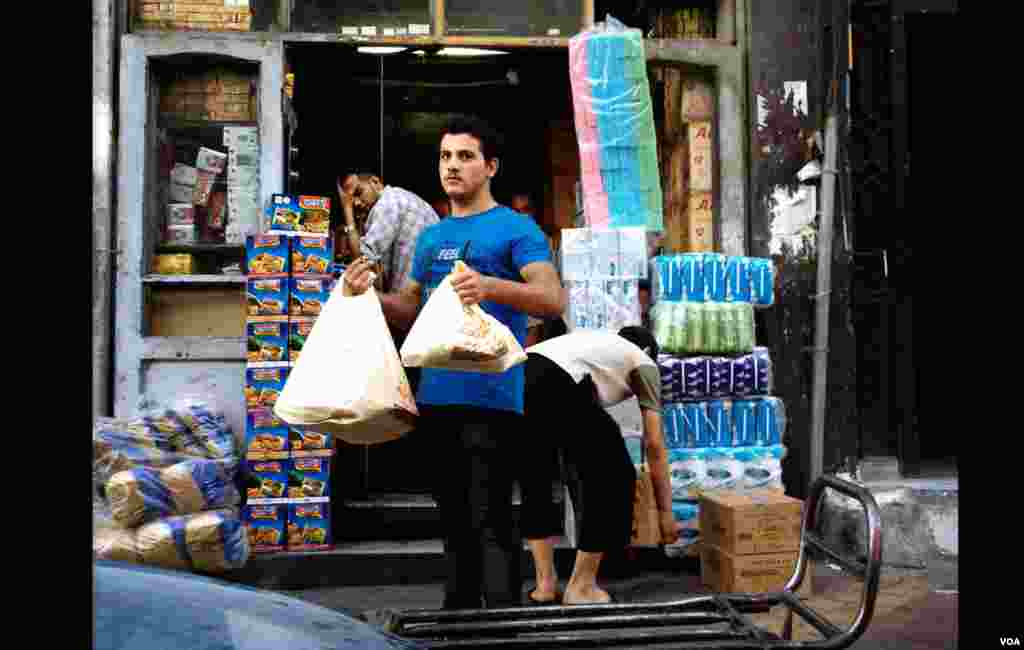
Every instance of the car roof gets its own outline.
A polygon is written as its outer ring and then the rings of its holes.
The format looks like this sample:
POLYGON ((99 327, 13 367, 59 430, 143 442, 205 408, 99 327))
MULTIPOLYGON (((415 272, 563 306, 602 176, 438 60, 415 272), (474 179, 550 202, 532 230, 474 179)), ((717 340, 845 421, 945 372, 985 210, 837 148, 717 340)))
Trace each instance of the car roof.
POLYGON ((423 646, 387 633, 342 613, 277 593, 234 584, 185 572, 171 571, 119 562, 96 560, 94 564, 95 632, 94 648, 98 650, 151 650, 188 648, 192 650, 282 650, 415 649, 423 646))

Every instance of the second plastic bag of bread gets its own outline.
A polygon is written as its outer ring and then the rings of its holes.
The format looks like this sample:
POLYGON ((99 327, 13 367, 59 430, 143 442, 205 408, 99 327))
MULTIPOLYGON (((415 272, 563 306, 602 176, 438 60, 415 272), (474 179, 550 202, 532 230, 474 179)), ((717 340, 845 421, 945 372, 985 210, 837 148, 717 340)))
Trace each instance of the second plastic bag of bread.
POLYGON ((131 528, 161 518, 173 515, 182 515, 239 504, 240 496, 232 481, 233 470, 230 464, 218 460, 192 459, 161 469, 138 467, 114 474, 105 486, 113 520, 118 527, 131 528))
MULTIPOLYGON (((402 363, 407 366, 490 373, 500 373, 526 360, 525 352, 509 328, 489 314, 478 305, 465 306, 454 290, 449 274, 432 293, 417 317, 401 349, 402 363)), ((462 260, 456 260, 452 273, 467 269, 462 260)))
POLYGON ((329 433, 350 444, 375 444, 395 439, 412 430, 418 412, 408 380, 384 317, 378 296, 372 287, 360 296, 347 296, 340 287, 332 292, 304 343, 303 351, 289 373, 286 383, 273 408, 275 415, 294 427, 329 433))

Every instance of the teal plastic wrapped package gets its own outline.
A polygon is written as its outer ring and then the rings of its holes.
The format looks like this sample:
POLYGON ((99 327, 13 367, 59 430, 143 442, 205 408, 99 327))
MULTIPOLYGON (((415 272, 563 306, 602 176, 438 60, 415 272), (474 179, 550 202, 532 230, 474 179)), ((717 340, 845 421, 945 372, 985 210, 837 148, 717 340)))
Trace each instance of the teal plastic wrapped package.
POLYGON ((630 28, 608 15, 606 22, 599 23, 571 38, 569 44, 570 74, 576 131, 581 160, 581 180, 584 208, 588 224, 598 227, 642 227, 655 232, 663 231, 663 200, 657 154, 657 140, 642 31, 630 28))

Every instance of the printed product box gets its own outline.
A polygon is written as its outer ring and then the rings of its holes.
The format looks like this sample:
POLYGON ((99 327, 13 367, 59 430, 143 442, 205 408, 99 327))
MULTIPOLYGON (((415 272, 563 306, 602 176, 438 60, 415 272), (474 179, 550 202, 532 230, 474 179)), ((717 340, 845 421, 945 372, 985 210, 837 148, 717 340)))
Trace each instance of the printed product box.
POLYGON ((301 457, 290 459, 289 464, 287 494, 287 498, 298 498, 325 497, 329 496, 330 459, 317 457, 301 457))
POLYGON ((325 550, 330 548, 331 542, 330 508, 328 503, 288 504, 287 539, 287 546, 289 550, 325 550))
POLYGON ((333 240, 329 237, 315 237, 300 236, 292 238, 291 244, 292 274, 328 274, 333 258, 333 240))
POLYGON ((245 441, 246 448, 245 453, 247 458, 255 460, 283 460, 287 458, 290 446, 288 426, 269 409, 253 409, 247 411, 246 418, 245 441))
POLYGON ((311 331, 316 320, 316 317, 291 316, 288 323, 289 331, 288 349, 289 359, 293 363, 298 360, 301 351, 311 331))
POLYGON ((330 199, 326 197, 302 195, 297 198, 301 213, 298 231, 305 233, 327 235, 329 231, 330 199))
POLYGON ((195 259, 193 255, 189 253, 184 253, 180 254, 162 254, 154 255, 153 260, 153 273, 162 275, 185 274, 193 274, 195 266, 195 259))
POLYGON ((262 316, 282 316, 287 315, 287 307, 289 288, 289 278, 282 274, 277 277, 247 277, 247 312, 249 317, 262 316))
POLYGON ((191 226, 195 224, 195 213, 194 206, 189 203, 170 203, 167 207, 167 218, 166 225, 170 226, 185 225, 191 226))
POLYGON ((246 368, 246 379, 244 389, 247 408, 272 408, 283 389, 290 369, 282 363, 282 367, 254 367, 246 368))
POLYGON ((251 276, 286 274, 290 272, 289 255, 289 238, 278 235, 251 235, 246 237, 246 252, 245 265, 246 273, 251 276))
POLYGON ((323 275, 310 275, 294 276, 290 277, 289 298, 289 316, 319 316, 330 295, 334 282, 333 276, 325 274, 323 275))
POLYGON ((200 146, 197 156, 196 168, 216 175, 223 173, 227 162, 227 154, 200 146))
POLYGON ((197 242, 197 229, 194 224, 190 225, 170 225, 165 228, 164 233, 163 243, 172 245, 191 244, 197 242))
POLYGON ((286 538, 285 531, 287 520, 287 506, 283 504, 273 505, 247 505, 242 508, 243 525, 245 525, 251 553, 261 553, 279 551, 284 550, 286 538))
POLYGON ((268 234, 283 234, 288 235, 300 231, 299 223, 302 216, 298 201, 294 198, 283 194, 272 194, 271 200, 268 209, 269 225, 268 234))
POLYGON ((193 191, 192 203, 197 206, 206 207, 215 181, 215 175, 209 172, 198 170, 196 182, 193 191))
POLYGON ((289 324, 286 316, 269 316, 261 318, 249 318, 246 325, 247 345, 247 362, 280 362, 289 360, 288 347, 289 324))
POLYGON ((330 457, 333 453, 333 443, 332 434, 299 429, 291 427, 288 434, 292 458, 309 457, 330 457))
POLYGON ((756 489, 740 493, 734 492, 708 492, 703 494, 700 501, 700 526, 704 542, 734 555, 740 556, 798 550, 800 546, 803 502, 772 489, 756 489))
POLYGON ((288 470, 290 461, 276 459, 272 460, 246 460, 246 493, 247 499, 283 499, 287 496, 288 470))
MULTIPOLYGON (((735 555, 716 546, 703 543, 700 550, 702 582, 718 593, 753 593, 780 592, 794 573, 799 551, 790 551, 752 555, 735 555)), ((810 576, 805 576, 801 587, 810 584, 810 576)))

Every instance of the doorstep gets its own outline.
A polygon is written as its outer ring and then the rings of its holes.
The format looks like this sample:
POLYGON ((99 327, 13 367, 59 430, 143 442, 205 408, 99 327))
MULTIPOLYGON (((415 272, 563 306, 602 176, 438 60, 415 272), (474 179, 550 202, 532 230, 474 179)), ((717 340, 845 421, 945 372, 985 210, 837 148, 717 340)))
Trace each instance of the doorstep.
MULTIPOLYGON (((375 540, 338 543, 331 550, 321 551, 251 554, 245 567, 228 572, 220 577, 232 582, 267 589, 292 590, 328 587, 352 587, 382 585, 424 584, 444 582, 446 573, 442 539, 438 538, 415 540, 375 540)), ((560 567, 571 565, 573 550, 563 538, 555 543, 556 559, 560 567)), ((532 561, 524 543, 522 562, 524 577, 533 577, 532 561)))

